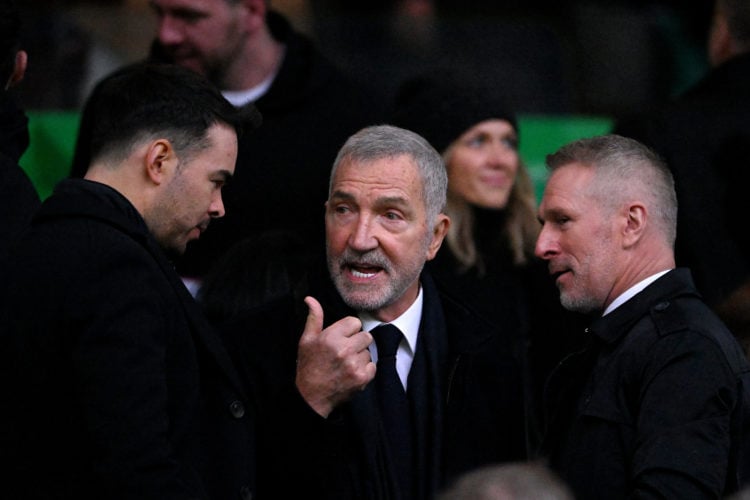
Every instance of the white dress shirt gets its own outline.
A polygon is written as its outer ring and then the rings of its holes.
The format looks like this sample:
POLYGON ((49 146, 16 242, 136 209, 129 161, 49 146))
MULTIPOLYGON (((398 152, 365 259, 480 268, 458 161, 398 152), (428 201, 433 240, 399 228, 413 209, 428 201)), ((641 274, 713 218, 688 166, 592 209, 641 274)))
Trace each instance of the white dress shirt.
MULTIPOLYGON (((417 297, 413 304, 401 315, 390 323, 398 328, 402 333, 404 337, 399 345, 396 356, 396 366, 399 377, 406 391, 408 375, 413 361, 416 348, 419 328, 422 314, 423 304, 423 295, 421 285, 417 297)), ((360 316, 363 330, 368 331, 384 323, 363 312, 360 316)), ((378 358, 376 342, 371 342, 369 349, 373 362, 377 363, 378 358)))
POLYGON ((605 310, 602 316, 605 316, 630 299, 660 277, 671 270, 665 270, 650 276, 639 282, 625 291, 614 300, 605 310))

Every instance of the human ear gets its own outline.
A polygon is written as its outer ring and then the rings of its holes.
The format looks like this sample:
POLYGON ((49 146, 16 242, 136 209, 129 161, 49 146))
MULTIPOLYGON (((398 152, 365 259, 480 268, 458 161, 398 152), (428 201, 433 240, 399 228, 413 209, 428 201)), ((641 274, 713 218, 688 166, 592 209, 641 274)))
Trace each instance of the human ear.
POLYGON ((267 4, 267 0, 242 0, 238 5, 241 9, 241 14, 246 22, 245 23, 246 28, 251 31, 255 31, 264 25, 268 8, 267 4))
POLYGON ((26 68, 27 68, 28 56, 26 52, 20 49, 16 54, 15 58, 14 67, 13 71, 6 85, 6 89, 10 88, 21 82, 25 74, 26 68))
POLYGON ((734 51, 734 46, 727 19, 725 14, 717 3, 709 33, 707 48, 709 63, 714 67, 719 65, 731 57, 734 51))
POLYGON ((150 143, 146 149, 145 158, 145 168, 147 177, 155 184, 160 185, 171 177, 177 166, 177 159, 171 142, 167 139, 157 139, 150 143))
POLYGON ((446 214, 440 213, 437 217, 432 232, 432 239, 428 249, 427 259, 428 261, 433 259, 437 253, 447 233, 451 223, 450 219, 446 214))
POLYGON ((627 247, 631 246, 637 242, 642 236, 645 230, 648 215, 645 206, 638 203, 634 203, 627 207, 627 212, 625 213, 626 221, 623 231, 623 245, 627 247))

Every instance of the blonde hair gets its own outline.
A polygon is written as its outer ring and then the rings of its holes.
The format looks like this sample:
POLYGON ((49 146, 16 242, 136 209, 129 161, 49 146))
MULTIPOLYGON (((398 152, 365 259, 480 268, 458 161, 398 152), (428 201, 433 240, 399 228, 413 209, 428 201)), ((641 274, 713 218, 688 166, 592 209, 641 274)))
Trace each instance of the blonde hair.
MULTIPOLYGON (((532 181, 524 164, 519 161, 519 167, 505 210, 506 216, 503 226, 498 229, 507 241, 513 264, 517 266, 526 264, 534 254, 535 243, 539 232, 539 225, 536 215, 536 201, 532 181)), ((475 267, 481 275, 485 273, 485 264, 477 249, 474 231, 475 216, 471 204, 449 191, 445 210, 452 220, 446 238, 446 243, 458 262, 463 272, 475 267)), ((447 165, 449 158, 444 153, 444 159, 447 165)))

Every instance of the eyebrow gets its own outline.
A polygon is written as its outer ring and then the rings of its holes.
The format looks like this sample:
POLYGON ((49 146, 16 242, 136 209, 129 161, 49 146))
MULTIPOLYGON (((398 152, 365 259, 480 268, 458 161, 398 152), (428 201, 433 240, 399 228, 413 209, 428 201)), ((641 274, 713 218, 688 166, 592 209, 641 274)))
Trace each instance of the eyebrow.
POLYGON ((332 191, 329 197, 331 199, 338 199, 346 201, 350 201, 354 200, 354 196, 346 192, 336 190, 338 191, 332 191))
MULTIPOLYGON (((386 196, 384 197, 380 197, 375 200, 375 205, 389 205, 404 206, 404 207, 409 205, 408 201, 404 197, 398 196, 386 196)), ((354 201, 355 197, 351 194, 343 191, 335 191, 330 194, 330 199, 337 199, 345 201, 354 201)))
POLYGON ((396 206, 400 208, 405 208, 409 207, 409 203, 405 198, 398 196, 391 196, 389 197, 384 197, 376 199, 376 205, 396 206))
POLYGON ((220 175, 225 183, 232 179, 233 175, 230 171, 222 169, 215 173, 219 175, 220 175))

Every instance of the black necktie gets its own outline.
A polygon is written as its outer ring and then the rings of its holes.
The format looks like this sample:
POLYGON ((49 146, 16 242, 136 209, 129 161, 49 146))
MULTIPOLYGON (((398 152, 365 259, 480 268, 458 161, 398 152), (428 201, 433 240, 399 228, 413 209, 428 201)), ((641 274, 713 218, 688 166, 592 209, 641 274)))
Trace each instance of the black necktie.
POLYGON ((402 493, 401 498, 411 498, 413 460, 411 422, 409 403, 403 386, 396 370, 396 353, 403 336, 398 328, 390 324, 383 324, 371 330, 377 346, 378 354, 377 370, 375 377, 379 408, 387 438, 387 442, 397 475, 398 484, 402 493))

